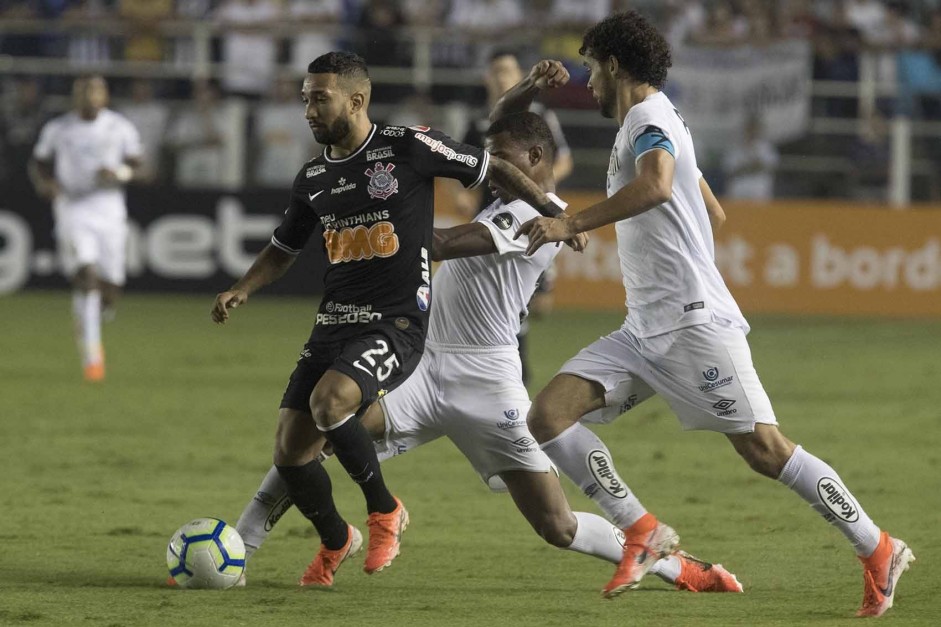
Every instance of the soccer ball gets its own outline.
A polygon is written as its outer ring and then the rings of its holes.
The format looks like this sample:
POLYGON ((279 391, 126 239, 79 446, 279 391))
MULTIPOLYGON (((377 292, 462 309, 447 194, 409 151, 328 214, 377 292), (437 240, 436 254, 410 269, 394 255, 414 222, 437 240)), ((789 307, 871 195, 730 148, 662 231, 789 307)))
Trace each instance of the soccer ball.
POLYGON ((199 518, 189 522, 176 531, 170 540, 167 550, 167 562, 170 574, 181 588, 217 589, 226 589, 235 585, 243 573, 245 564, 245 550, 243 541, 236 529, 215 518, 199 518))

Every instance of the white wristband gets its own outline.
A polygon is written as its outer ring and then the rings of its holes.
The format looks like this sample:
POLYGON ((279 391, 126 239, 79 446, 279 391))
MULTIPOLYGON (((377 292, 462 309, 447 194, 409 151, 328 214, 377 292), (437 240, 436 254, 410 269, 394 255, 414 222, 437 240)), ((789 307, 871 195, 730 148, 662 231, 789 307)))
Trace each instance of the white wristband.
POLYGON ((122 164, 115 169, 115 176, 118 182, 123 183, 127 183, 132 179, 133 175, 133 169, 126 164, 122 164))

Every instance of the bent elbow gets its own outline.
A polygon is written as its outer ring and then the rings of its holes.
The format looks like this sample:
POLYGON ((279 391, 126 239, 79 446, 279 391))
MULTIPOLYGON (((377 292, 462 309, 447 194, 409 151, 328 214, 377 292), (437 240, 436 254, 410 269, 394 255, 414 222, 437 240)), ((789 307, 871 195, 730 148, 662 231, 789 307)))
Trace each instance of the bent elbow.
POLYGON ((659 185, 654 191, 654 195, 656 199, 656 204, 658 205, 666 203, 672 200, 672 186, 659 185))

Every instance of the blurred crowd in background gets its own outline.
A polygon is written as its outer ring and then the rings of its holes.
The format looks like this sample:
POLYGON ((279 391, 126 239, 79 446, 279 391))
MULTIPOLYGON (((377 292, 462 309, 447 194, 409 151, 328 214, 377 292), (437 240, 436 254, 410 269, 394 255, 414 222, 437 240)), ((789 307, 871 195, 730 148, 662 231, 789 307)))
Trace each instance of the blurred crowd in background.
POLYGON ((299 84, 310 59, 337 47, 359 52, 373 69, 375 119, 391 123, 435 125, 460 139, 487 108, 495 49, 517 54, 520 74, 541 57, 565 60, 573 75, 571 84, 546 103, 556 112, 573 150, 575 170, 567 185, 598 188, 614 129, 595 113, 578 53, 582 31, 614 10, 637 8, 654 18, 676 50, 692 47, 761 49, 786 39, 810 42, 813 86, 809 126, 803 137, 781 143, 766 138, 760 112, 744 121, 722 154, 706 160, 704 169, 726 195, 762 198, 809 195, 884 200, 889 176, 891 120, 901 116, 917 121, 912 146, 913 162, 929 175, 913 191, 914 199, 941 199, 936 173, 941 171, 941 1, 859 0, 299 0, 0 0, 0 178, 19 178, 43 121, 68 108, 71 78, 86 71, 102 72, 109 80, 113 107, 128 116, 141 132, 148 154, 142 182, 190 186, 288 186, 302 163, 317 153, 299 102, 299 84), (821 179, 794 177, 804 157, 818 158, 840 176, 821 179), (862 92, 871 87, 874 106, 865 106, 862 92))

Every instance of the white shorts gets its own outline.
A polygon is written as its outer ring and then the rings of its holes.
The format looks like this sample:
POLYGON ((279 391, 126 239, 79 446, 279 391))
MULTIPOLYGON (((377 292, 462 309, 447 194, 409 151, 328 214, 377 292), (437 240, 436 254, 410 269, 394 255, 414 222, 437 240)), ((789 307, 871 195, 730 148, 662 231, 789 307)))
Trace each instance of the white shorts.
POLYGON ((127 221, 122 215, 116 216, 114 211, 97 212, 60 207, 56 206, 55 230, 60 261, 64 273, 71 278, 79 268, 90 265, 94 266, 100 279, 116 285, 123 285, 125 281, 126 248, 128 233, 127 221))
POLYGON ((604 387, 606 407, 582 417, 582 422, 607 423, 655 394, 660 394, 668 403, 685 430, 709 430, 728 434, 753 432, 755 423, 777 424, 770 401, 757 376, 744 332, 721 322, 710 322, 647 338, 638 338, 623 328, 597 340, 564 364, 559 372, 598 382, 604 387))
POLYGON ((436 344, 428 342, 418 368, 405 382, 380 400, 386 419, 385 441, 376 445, 381 460, 388 459, 443 436, 449 437, 491 489, 497 491, 506 490, 497 474, 507 471, 548 472, 555 469, 528 430, 526 419, 531 403, 522 380, 520 358, 515 346, 481 349, 436 344))

